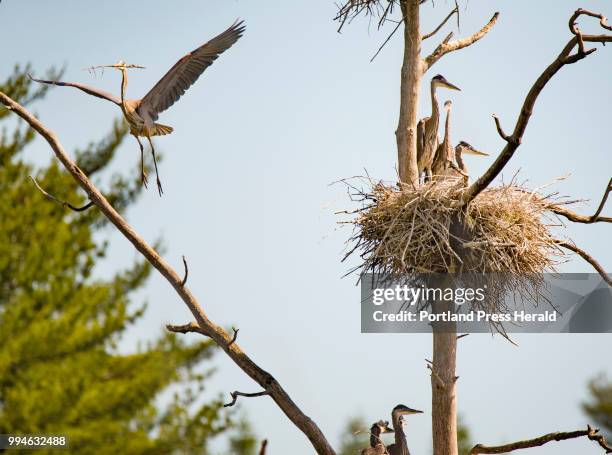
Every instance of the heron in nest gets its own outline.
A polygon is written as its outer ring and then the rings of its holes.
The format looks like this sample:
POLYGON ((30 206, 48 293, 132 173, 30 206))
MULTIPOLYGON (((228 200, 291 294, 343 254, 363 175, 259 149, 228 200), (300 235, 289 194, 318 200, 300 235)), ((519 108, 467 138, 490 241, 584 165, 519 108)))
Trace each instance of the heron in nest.
POLYGON ((372 425, 370 429, 370 447, 362 450, 360 455, 382 455, 388 453, 384 444, 381 438, 381 434, 388 433, 392 433, 393 429, 389 427, 389 422, 380 420, 372 425))
POLYGON ((160 113, 172 106, 199 77, 220 55, 238 41, 245 29, 242 21, 233 24, 226 30, 209 41, 183 57, 165 74, 142 99, 126 99, 126 91, 128 83, 127 70, 137 68, 145 68, 139 65, 127 64, 121 60, 113 65, 103 65, 93 68, 113 68, 121 71, 122 77, 120 98, 100 89, 77 83, 36 79, 29 75, 32 80, 39 83, 73 87, 81 90, 90 95, 110 101, 120 107, 130 129, 130 134, 134 136, 138 142, 141 154, 141 178, 143 185, 147 186, 147 178, 144 165, 144 147, 139 137, 146 137, 150 145, 156 173, 158 191, 161 197, 163 192, 156 161, 155 150, 150 137, 170 134, 173 130, 171 126, 155 123, 160 113))
POLYGON ((436 92, 438 88, 443 88, 460 91, 460 88, 451 83, 443 76, 439 74, 431 79, 430 89, 431 95, 432 112, 430 116, 420 120, 417 126, 417 162, 419 174, 424 173, 428 179, 431 177, 432 167, 435 154, 438 147, 438 133, 440 112, 436 92))
POLYGON ((386 449, 389 455, 410 455, 403 427, 403 416, 423 413, 423 411, 413 409, 399 403, 392 411, 392 417, 393 427, 395 434, 395 443, 388 446, 386 449))
POLYGON ((433 163, 432 168, 433 178, 438 180, 448 176, 458 178, 466 185, 469 177, 467 167, 463 159, 463 153, 479 156, 488 156, 488 153, 483 152, 476 149, 465 141, 461 141, 454 149, 452 146, 450 126, 452 102, 447 100, 444 105, 446 111, 445 132, 443 142, 438 146, 433 163))

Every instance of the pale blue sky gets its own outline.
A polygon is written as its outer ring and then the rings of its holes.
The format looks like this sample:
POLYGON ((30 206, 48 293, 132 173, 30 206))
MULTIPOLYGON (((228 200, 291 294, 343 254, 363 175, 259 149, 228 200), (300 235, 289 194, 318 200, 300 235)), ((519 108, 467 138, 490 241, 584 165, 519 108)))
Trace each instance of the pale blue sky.
MULTIPOLYGON (((175 134, 155 140, 165 157, 160 169, 166 192, 161 200, 152 189, 125 216, 151 242, 162 236, 168 261, 180 268, 182 253, 190 260, 190 285, 214 321, 240 327, 239 343, 252 358, 277 378, 307 414, 314 418, 335 445, 348 416, 361 413, 369 422, 385 417, 398 402, 430 412, 430 385, 424 359, 430 357, 431 336, 359 334, 359 291, 353 278, 340 279, 350 265, 339 263, 349 229, 338 229, 333 211, 351 207, 343 188, 328 183, 365 172, 377 178, 393 179, 396 155, 394 134, 397 114, 401 42, 395 38, 372 65, 368 62, 390 29, 379 32, 364 19, 357 20, 339 35, 332 19, 337 9, 332 0, 254 1, 186 0, 182 1, 4 0, 0 6, 3 28, 1 77, 8 75, 14 62, 31 62, 37 75, 52 65, 68 64, 65 79, 89 83, 118 94, 120 78, 111 71, 95 78, 81 68, 123 60, 148 67, 131 75, 128 96, 139 97, 182 55, 226 28, 239 16, 247 22, 245 37, 214 64, 181 101, 161 116, 160 122, 174 126, 175 134), (391 364, 400 364, 391 376, 391 364)), ((478 441, 492 443, 583 427, 588 422, 579 409, 587 379, 605 368, 611 373, 610 336, 565 335, 517 336, 518 348, 486 335, 472 335, 461 341, 459 356, 459 406, 478 441)), ((496 111, 508 131, 532 82, 569 39, 567 19, 580 6, 612 15, 612 5, 602 0, 532 1, 471 0, 462 15, 460 37, 474 32, 497 10, 502 14, 494 30, 479 44, 441 60, 428 77, 440 72, 464 91, 440 95, 454 99, 455 136, 495 155, 503 148, 490 117, 496 111)), ((582 208, 586 214, 593 210, 612 171, 609 148, 612 48, 602 48, 583 62, 564 68, 541 95, 522 146, 503 174, 508 178, 517 171, 535 187, 572 171, 571 178, 555 186, 562 194, 596 200, 582 208)), ((74 90, 56 88, 36 109, 43 121, 57 132, 69 150, 105 134, 118 108, 74 90)), ((266 397, 242 402, 259 435, 270 439, 269 454, 313 454, 308 441, 266 397)), ((151 303, 146 318, 125 340, 126 347, 160 333, 163 323, 185 323, 191 316, 163 278, 155 274, 138 297, 151 303)), ((570 226, 566 232, 610 270, 612 263, 609 226, 570 226)), ((214 361, 219 370, 207 393, 259 390, 232 362, 220 354, 214 361)), ((409 419, 409 444, 414 454, 426 454, 431 446, 428 414, 409 419)), ((112 248, 100 275, 130 263, 136 255, 124 239, 109 232, 112 248)), ((594 444, 581 440, 534 449, 537 454, 601 453, 594 444)), ((424 29, 431 30, 452 6, 440 0, 424 8, 424 29)), ((136 141, 128 139, 115 165, 135 170, 138 154, 136 141)), ((481 174, 492 159, 470 160, 471 175, 481 174)), ((31 155, 38 160, 48 160, 51 152, 39 141, 31 155)), ((563 268, 568 271, 590 271, 579 258, 563 268)), ((584 24, 584 30, 597 30, 596 24, 584 24)))

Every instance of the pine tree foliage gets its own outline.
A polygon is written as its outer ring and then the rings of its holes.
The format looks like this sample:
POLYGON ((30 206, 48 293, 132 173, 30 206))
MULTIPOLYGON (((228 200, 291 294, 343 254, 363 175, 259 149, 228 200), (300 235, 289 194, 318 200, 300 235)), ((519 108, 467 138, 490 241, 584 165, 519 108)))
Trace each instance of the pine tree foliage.
MULTIPOLYGON (((107 279, 97 279, 93 273, 96 263, 105 256, 107 245, 96 240, 95 234, 105 229, 105 220, 95 208, 77 214, 43 197, 30 180, 30 174, 50 193, 75 205, 85 203, 86 199, 73 180, 54 160, 45 168, 37 169, 23 159, 23 152, 34 140, 33 131, 21 125, 9 130, 8 111, 0 108, 0 123, 4 124, 0 136, 0 315, 0 433, 68 434, 72 454, 169 454, 176 453, 209 454, 208 440, 232 427, 231 415, 223 411, 220 399, 204 402, 199 397, 211 372, 201 370, 214 351, 209 340, 189 345, 171 334, 161 334, 136 352, 125 354, 117 350, 118 343, 145 311, 145 306, 134 307, 130 302, 131 295, 143 286, 151 271, 147 263, 139 262, 107 279)), ((140 192, 139 169, 109 175, 107 168, 127 134, 125 125, 117 120, 105 138, 75 152, 78 163, 85 172, 101 184, 104 192, 118 210, 124 211, 136 201, 140 192)), ((26 76, 28 68, 17 67, 0 89, 19 102, 28 105, 45 96, 46 87, 34 87, 26 76)), ((58 71, 50 71, 50 79, 58 76, 58 71)), ((42 144, 40 153, 50 153, 42 144)))

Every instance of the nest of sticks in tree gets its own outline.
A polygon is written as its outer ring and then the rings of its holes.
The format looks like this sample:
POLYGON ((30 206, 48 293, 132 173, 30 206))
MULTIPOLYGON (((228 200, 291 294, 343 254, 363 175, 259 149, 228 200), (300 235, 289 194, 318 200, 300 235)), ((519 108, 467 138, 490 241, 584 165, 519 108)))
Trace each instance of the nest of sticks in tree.
POLYGON ((537 301, 544 272, 555 272, 555 267, 567 257, 551 233, 551 227, 560 225, 556 216, 550 212, 550 206, 558 202, 553 195, 544 196, 513 182, 484 190, 464 208, 460 207, 461 194, 467 188, 458 180, 448 180, 425 184, 415 188, 409 185, 393 186, 365 179, 366 189, 359 188, 350 181, 346 181, 352 199, 363 204, 359 209, 342 213, 353 215, 352 220, 342 222, 354 225, 353 236, 349 239, 350 249, 345 258, 358 255, 361 262, 350 272, 371 273, 377 276, 409 278, 421 274, 460 274, 464 276, 478 276, 497 290, 499 298, 489 300, 487 310, 507 310, 502 297, 507 290, 512 289, 537 301))

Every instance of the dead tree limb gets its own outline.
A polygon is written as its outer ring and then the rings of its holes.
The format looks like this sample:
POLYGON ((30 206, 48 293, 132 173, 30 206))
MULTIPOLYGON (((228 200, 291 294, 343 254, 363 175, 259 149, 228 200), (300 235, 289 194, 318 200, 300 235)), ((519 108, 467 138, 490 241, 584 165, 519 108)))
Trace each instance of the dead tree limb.
POLYGON ((94 205, 91 201, 83 206, 79 207, 75 206, 52 195, 46 191, 41 187, 33 176, 30 176, 30 178, 33 182, 37 189, 47 198, 63 206, 68 208, 73 211, 78 212, 82 212, 88 209, 94 205))
POLYGON ((596 261, 593 257, 583 250, 574 244, 569 242, 559 240, 557 243, 560 247, 567 249, 579 255, 593 267, 600 275, 608 285, 612 287, 612 279, 598 261, 596 261))
POLYGON ((541 446, 553 441, 560 441, 582 437, 588 437, 588 439, 598 443, 604 449, 606 454, 612 453, 612 447, 608 444, 603 436, 599 434, 599 430, 588 426, 586 430, 580 430, 569 432, 556 432, 547 434, 537 438, 519 441, 499 446, 487 446, 480 444, 473 447, 470 452, 470 455, 485 454, 501 454, 517 450, 541 446))
POLYGON ((266 391, 290 420, 306 435, 319 455, 335 455, 335 451, 314 421, 304 414, 274 377, 258 365, 235 343, 230 344, 232 338, 223 328, 211 321, 196 298, 187 287, 182 287, 182 278, 125 220, 113 207, 65 151, 55 133, 47 128, 25 108, 0 91, 0 102, 9 108, 26 122, 46 140, 61 163, 88 195, 91 201, 118 230, 170 284, 192 313, 199 328, 219 346, 234 362, 240 368, 266 391))
POLYGON ((264 439, 261 444, 260 451, 259 450, 259 455, 265 455, 267 450, 268 440, 266 439, 264 439))
POLYGON ((457 3, 455 7, 447 16, 433 31, 422 36, 421 40, 425 40, 432 37, 439 32, 443 26, 456 14, 459 15, 459 7, 457 3))
MULTIPOLYGON (((604 16, 579 9, 571 17, 569 23, 570 31, 574 35, 562 50, 555 60, 548 66, 535 82, 526 97, 515 125, 514 131, 511 136, 501 135, 508 142, 501 153, 485 173, 471 185, 463 195, 460 205, 465 206, 487 187, 500 173, 522 143, 522 139, 532 115, 534 106, 540 93, 557 72, 566 65, 575 63, 583 59, 595 51, 595 48, 586 50, 583 43, 603 43, 612 42, 612 35, 583 35, 576 26, 576 21, 581 14, 599 18, 604 16), (577 51, 573 54, 571 53, 578 45, 577 51)), ((599 22, 606 30, 610 29, 603 17, 599 22)))
POLYGON ((239 396, 250 398, 270 395, 268 391, 257 392, 255 393, 245 393, 237 391, 235 391, 230 393, 231 397, 232 397, 232 401, 223 405, 225 407, 231 407, 235 405, 239 396))
POLYGON ((184 255, 183 254, 182 258, 184 269, 184 276, 182 281, 181 282, 181 286, 185 286, 187 282, 189 273, 188 264, 184 255))
POLYGON ((601 212, 603 211, 609 195, 612 190, 612 178, 611 178, 603 195, 600 203, 594 214, 590 216, 580 215, 575 212, 558 205, 552 205, 548 208, 556 214, 563 216, 569 220, 575 222, 587 224, 590 224, 598 222, 612 222, 612 217, 601 216, 601 212))
POLYGON ((471 45, 478 41, 486 35, 495 24, 499 16, 499 12, 496 12, 487 24, 477 32, 467 38, 450 42, 448 40, 444 40, 431 54, 424 59, 423 72, 425 72, 446 54, 462 49, 471 45))
POLYGON ((183 334, 190 333, 199 333, 203 335, 207 336, 205 332, 195 322, 191 322, 184 325, 166 325, 166 329, 170 332, 183 334))

